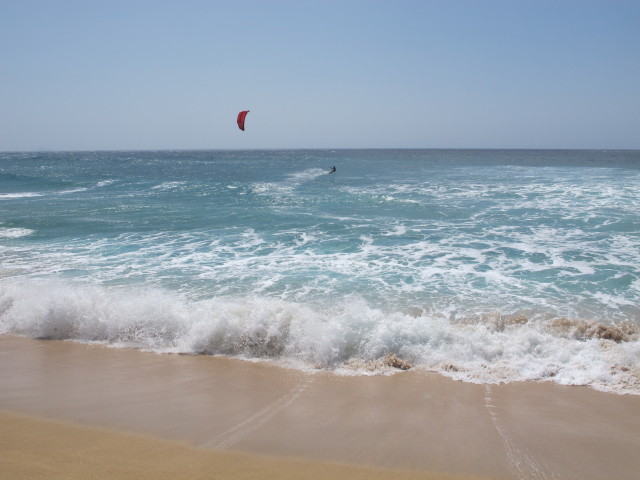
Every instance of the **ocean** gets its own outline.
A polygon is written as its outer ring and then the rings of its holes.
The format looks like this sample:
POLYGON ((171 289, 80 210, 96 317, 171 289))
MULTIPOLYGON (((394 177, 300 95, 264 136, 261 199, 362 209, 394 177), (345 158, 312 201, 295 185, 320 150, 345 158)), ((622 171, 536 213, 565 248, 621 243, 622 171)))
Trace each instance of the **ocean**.
POLYGON ((426 369, 464 382, 487 383, 547 381, 565 385, 587 385, 603 391, 640 394, 640 151, 466 150, 254 150, 250 151, 152 151, 0 153, 0 334, 104 344, 161 353, 220 355, 269 362, 307 371, 327 370, 339 375, 390 374, 408 368, 426 369))

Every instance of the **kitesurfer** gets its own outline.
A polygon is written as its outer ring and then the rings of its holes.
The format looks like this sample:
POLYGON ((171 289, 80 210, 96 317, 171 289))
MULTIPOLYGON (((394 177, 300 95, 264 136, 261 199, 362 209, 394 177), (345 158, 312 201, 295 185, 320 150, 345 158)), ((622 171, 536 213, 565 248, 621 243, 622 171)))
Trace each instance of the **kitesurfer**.
POLYGON ((336 167, 334 165, 332 168, 328 173, 330 174, 335 172, 336 171, 336 167))

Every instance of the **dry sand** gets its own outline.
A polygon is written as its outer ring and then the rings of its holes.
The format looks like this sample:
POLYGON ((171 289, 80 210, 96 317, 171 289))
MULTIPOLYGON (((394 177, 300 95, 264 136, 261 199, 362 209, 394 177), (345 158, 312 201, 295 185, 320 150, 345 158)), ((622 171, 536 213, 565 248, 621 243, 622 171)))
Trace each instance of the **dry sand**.
POLYGON ((342 377, 322 372, 310 374, 259 363, 201 356, 162 355, 88 345, 0 336, 0 474, 0 478, 345 478, 443 478, 447 475, 507 479, 636 479, 640 463, 640 397, 602 393, 585 388, 530 383, 486 386, 460 383, 427 372, 411 371, 391 376, 342 377))

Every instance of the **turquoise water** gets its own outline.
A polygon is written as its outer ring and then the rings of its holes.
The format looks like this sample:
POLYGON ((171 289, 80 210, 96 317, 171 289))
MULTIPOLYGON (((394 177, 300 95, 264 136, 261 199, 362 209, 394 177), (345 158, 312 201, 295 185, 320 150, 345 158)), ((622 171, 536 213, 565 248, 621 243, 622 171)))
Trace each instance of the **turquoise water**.
POLYGON ((230 355, 283 362, 300 369, 326 368, 341 373, 387 372, 382 358, 391 352, 414 365, 468 381, 548 380, 568 384, 584 384, 607 390, 640 393, 640 151, 298 150, 294 151, 211 151, 0 153, 0 332, 38 337, 71 339, 158 351, 230 355))

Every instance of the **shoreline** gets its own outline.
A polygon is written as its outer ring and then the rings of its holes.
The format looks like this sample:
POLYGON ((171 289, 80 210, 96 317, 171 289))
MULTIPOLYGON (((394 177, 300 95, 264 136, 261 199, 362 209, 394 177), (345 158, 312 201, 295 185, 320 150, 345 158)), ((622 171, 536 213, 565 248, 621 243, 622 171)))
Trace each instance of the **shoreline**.
MULTIPOLYGON (((32 461, 50 450, 37 442, 31 458, 21 457, 9 441, 6 424, 15 424, 14 432, 59 431, 74 430, 73 438, 88 438, 91 444, 103 434, 116 436, 108 450, 127 444, 126 438, 143 436, 146 442, 168 442, 175 453, 184 448, 197 457, 242 456, 223 478, 250 478, 252 461, 274 462, 288 467, 271 478, 294 475, 291 464, 314 464, 309 471, 318 472, 331 466, 385 475, 406 478, 478 477, 500 479, 535 478, 634 479, 640 467, 640 396, 604 393, 583 387, 564 387, 552 384, 530 383, 499 385, 481 385, 458 382, 432 373, 411 370, 397 375, 344 377, 324 372, 309 373, 263 364, 216 357, 156 354, 62 341, 37 340, 0 335, 0 417, 2 424, 0 459, 2 469, 23 459, 21 478, 44 478, 28 468, 32 461)), ((114 459, 94 450, 85 461, 101 463, 105 469, 114 459)), ((96 478, 135 478, 105 473, 96 478)), ((158 445, 145 447, 151 453, 165 451, 158 445)), ((346 473, 340 478, 357 478, 364 473, 346 473)), ((136 454, 139 462, 130 468, 142 468, 145 460, 136 454)), ((208 478, 185 473, 183 478, 208 478)), ((202 466, 210 460, 191 460, 202 466)), ((157 463, 170 456, 164 452, 157 463)))

